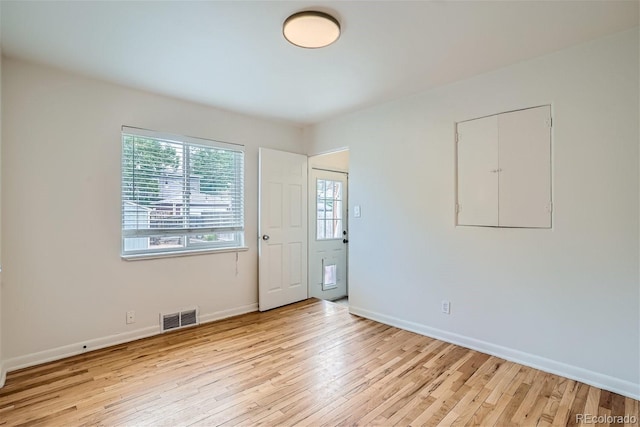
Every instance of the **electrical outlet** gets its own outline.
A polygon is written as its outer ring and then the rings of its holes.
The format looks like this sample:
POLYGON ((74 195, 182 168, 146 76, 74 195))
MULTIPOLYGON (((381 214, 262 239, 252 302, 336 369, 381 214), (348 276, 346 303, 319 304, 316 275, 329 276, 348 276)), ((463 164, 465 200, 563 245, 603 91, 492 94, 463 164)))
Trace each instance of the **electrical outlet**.
POLYGON ((441 309, 442 313, 446 314, 450 314, 450 301, 443 300, 441 304, 441 309))
POLYGON ((130 324, 135 323, 135 311, 128 311, 126 314, 126 324, 130 324))

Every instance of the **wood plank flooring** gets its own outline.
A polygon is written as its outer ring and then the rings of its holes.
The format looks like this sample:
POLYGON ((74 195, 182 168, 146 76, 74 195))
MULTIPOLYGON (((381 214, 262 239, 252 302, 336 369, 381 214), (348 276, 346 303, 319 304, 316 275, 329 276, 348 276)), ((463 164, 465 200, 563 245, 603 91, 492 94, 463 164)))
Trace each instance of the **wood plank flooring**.
POLYGON ((241 426, 333 426, 337 425, 460 426, 464 425, 495 426, 519 425, 528 426, 577 425, 577 414, 624 416, 640 416, 639 402, 574 381, 351 315, 345 306, 317 300, 309 300, 263 313, 254 313, 113 347, 10 373, 4 388, 0 389, 0 426, 50 425, 55 426, 95 425, 112 426, 206 426, 210 425, 241 426))

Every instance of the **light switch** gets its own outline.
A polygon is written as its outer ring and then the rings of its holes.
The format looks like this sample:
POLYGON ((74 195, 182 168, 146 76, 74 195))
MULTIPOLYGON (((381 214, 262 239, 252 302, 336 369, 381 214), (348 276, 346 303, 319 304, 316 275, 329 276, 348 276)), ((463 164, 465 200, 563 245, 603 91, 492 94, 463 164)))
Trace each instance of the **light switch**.
POLYGON ((355 205, 354 208, 354 217, 356 218, 360 218, 361 216, 361 209, 360 205, 355 205))

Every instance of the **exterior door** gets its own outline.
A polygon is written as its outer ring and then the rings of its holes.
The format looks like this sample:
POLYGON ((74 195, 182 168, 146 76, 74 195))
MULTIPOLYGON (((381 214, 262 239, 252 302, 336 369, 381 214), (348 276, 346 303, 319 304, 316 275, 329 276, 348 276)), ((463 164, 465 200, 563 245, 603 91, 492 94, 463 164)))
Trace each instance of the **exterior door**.
POLYGON ((348 177, 347 173, 316 169, 312 169, 310 174, 309 197, 309 296, 329 300, 338 298, 348 294, 347 276, 348 237, 347 218, 347 181, 348 177))
POLYGON ((259 157, 259 310, 264 311, 308 298, 307 274, 307 157, 303 155, 262 148, 260 148, 259 157))

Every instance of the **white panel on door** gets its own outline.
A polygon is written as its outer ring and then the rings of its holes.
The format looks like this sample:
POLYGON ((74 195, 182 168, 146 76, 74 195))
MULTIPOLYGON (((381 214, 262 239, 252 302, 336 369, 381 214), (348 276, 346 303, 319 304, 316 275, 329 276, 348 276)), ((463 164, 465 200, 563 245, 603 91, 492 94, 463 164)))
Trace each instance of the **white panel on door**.
POLYGON ((282 183, 276 182, 269 182, 268 185, 268 191, 269 199, 268 197, 269 213, 268 217, 269 219, 269 227, 276 228, 280 228, 282 225, 282 204, 283 200, 282 189, 282 183))
POLYGON ((457 123, 458 142, 457 146, 458 168, 458 225, 498 226, 498 120, 496 115, 488 117, 457 123))
POLYGON ((289 278, 288 282, 289 286, 300 286, 302 282, 302 267, 301 258, 303 253, 301 244, 296 242, 297 243, 289 243, 289 259, 290 263, 289 268, 289 278))
POLYGON ((550 141, 551 123, 550 106, 542 106, 498 115, 499 141, 499 201, 499 225, 505 227, 521 227, 544 228, 551 227, 551 215, 550 211, 551 193, 551 150, 550 141))
POLYGON ((301 227, 303 219, 302 218, 302 209, 301 205, 302 195, 303 190, 301 185, 289 185, 290 209, 290 218, 289 227, 301 227))
POLYGON ((282 268, 283 264, 282 251, 282 244, 273 244, 268 246, 268 274, 269 292, 273 292, 282 291, 282 268))

